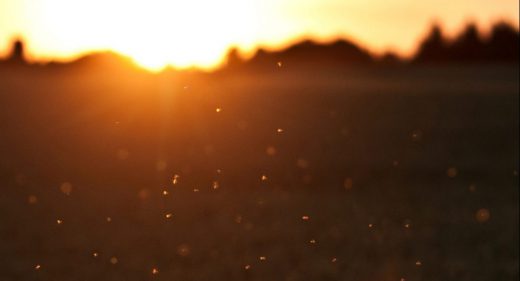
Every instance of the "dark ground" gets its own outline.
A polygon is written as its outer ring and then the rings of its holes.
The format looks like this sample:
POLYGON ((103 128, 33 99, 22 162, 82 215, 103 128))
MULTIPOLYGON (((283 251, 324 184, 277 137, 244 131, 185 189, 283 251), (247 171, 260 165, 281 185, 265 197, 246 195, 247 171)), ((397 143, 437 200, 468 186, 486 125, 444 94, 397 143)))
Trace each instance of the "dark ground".
POLYGON ((163 74, 49 71, 34 69, 0 69, 0 280, 362 280, 519 280, 519 215, 518 186, 519 70, 516 66, 423 66, 314 70, 295 70, 286 64, 269 72, 241 74, 185 75, 163 74), (177 185, 171 181, 178 174, 177 185))

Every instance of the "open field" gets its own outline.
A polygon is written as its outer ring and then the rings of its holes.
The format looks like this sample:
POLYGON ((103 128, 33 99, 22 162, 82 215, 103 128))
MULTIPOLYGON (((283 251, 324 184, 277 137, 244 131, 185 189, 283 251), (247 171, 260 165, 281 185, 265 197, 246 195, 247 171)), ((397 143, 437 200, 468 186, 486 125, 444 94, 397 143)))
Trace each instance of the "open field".
POLYGON ((375 280, 517 280, 519 276, 519 208, 518 193, 519 98, 518 65, 426 66, 298 70, 285 65, 270 72, 197 74, 73 71, 34 69, 0 70, 0 280, 375 280))

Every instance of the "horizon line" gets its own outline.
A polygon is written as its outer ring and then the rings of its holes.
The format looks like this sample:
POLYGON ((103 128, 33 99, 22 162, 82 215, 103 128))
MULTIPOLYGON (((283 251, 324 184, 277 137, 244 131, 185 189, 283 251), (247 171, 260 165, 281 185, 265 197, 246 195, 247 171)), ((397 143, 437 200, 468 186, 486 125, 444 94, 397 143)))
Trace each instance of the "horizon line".
MULTIPOLYGON (((374 59, 382 58, 388 54, 396 55, 402 62, 412 61, 420 49, 421 44, 435 26, 440 27, 444 32, 442 22, 432 21, 429 26, 416 41, 414 51, 408 54, 403 54, 391 48, 386 48, 382 51, 375 51, 370 45, 348 35, 339 33, 329 36, 320 36, 311 33, 291 38, 280 44, 257 44, 249 51, 237 44, 230 45, 217 61, 213 64, 205 66, 195 63, 184 66, 179 66, 174 63, 167 63, 163 66, 159 68, 150 68, 140 63, 130 55, 116 49, 110 48, 95 48, 88 50, 77 52, 75 55, 62 57, 56 56, 35 56, 29 52, 24 52, 24 59, 28 64, 45 65, 54 63, 61 64, 70 64, 90 56, 100 54, 114 54, 130 62, 137 68, 153 73, 158 73, 169 70, 186 71, 192 70, 206 72, 214 72, 219 70, 225 68, 227 56, 231 50, 237 50, 240 58, 246 61, 252 58, 261 50, 269 52, 281 52, 301 43, 309 41, 321 45, 325 45, 340 41, 349 42, 366 52, 374 59)), ((487 24, 487 28, 483 29, 481 25, 474 21, 468 21, 461 26, 454 36, 447 36, 443 33, 444 38, 451 42, 463 33, 468 27, 473 25, 477 27, 478 35, 483 41, 487 40, 493 27, 501 24, 505 24, 513 28, 518 33, 520 33, 520 24, 511 20, 502 18, 487 24)), ((13 45, 16 41, 20 41, 27 45, 28 40, 22 35, 15 35, 11 37, 10 42, 0 58, 0 62, 4 61, 8 59, 13 45)))

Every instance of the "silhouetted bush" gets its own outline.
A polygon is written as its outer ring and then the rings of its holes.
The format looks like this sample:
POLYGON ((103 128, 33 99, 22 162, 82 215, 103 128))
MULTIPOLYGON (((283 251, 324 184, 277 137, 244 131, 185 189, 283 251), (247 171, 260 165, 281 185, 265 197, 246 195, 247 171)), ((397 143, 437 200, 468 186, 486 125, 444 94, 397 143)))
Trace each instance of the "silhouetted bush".
POLYGON ((403 62, 402 58, 397 55, 396 53, 392 52, 385 52, 378 60, 378 62, 387 65, 393 65, 400 64, 403 62))

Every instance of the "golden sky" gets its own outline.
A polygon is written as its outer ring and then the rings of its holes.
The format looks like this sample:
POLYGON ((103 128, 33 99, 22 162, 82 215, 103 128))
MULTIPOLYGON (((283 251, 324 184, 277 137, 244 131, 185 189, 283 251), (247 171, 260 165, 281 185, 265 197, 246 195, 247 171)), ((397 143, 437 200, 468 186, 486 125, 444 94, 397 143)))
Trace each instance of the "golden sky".
POLYGON ((197 66, 207 68, 215 67, 230 46, 237 45, 246 53, 250 53, 258 46, 280 48, 303 37, 308 37, 323 41, 331 40, 337 37, 345 37, 353 39, 377 54, 391 49, 402 55, 411 55, 417 47, 417 40, 423 36, 432 22, 440 22, 449 35, 458 32, 467 21, 476 21, 484 32, 492 22, 503 19, 518 25, 519 15, 519 0, 203 0, 0 0, 0 55, 6 55, 13 38, 18 35, 26 40, 29 56, 33 59, 71 59, 94 50, 113 50, 131 57, 140 65, 155 70, 170 64, 180 67, 197 66))

